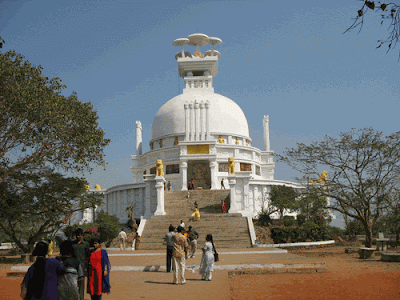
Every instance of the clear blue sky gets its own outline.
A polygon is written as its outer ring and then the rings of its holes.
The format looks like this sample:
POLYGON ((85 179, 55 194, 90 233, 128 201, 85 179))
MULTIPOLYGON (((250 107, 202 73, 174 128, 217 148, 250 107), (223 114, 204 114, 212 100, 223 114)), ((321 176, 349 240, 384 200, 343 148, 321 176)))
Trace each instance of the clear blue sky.
MULTIPOLYGON (((219 64, 219 73, 214 82, 215 92, 231 98, 241 106, 247 117, 254 146, 263 149, 262 128, 263 115, 270 115, 271 147, 276 153, 282 153, 286 147, 294 147, 296 142, 308 143, 325 135, 336 135, 354 128, 372 127, 388 135, 399 130, 400 120, 398 49, 386 54, 386 48, 376 49, 378 39, 386 38, 387 26, 381 26, 379 17, 372 16, 359 35, 356 31, 344 34, 361 5, 359 0, 320 1, 232 1, 118 1, 48 1, 44 0, 28 1, 13 0, 0 2, 0 35, 5 41, 2 51, 14 49, 34 65, 41 65, 47 77, 60 77, 68 88, 63 92, 66 96, 75 91, 81 101, 91 101, 100 116, 99 123, 112 142, 106 149, 107 169, 95 168, 92 174, 85 174, 91 185, 99 184, 104 188, 131 182, 131 159, 135 146, 135 121, 140 120, 144 127, 144 151, 148 150, 153 117, 164 103, 182 92, 183 80, 178 76, 177 63, 173 56, 180 50, 172 45, 173 40, 198 32, 221 38, 224 43, 216 47, 222 54, 219 64)), ((275 179, 291 180, 297 174, 284 164, 278 163, 275 170, 275 179)), ((193 47, 187 46, 184 50, 193 52, 193 47)))

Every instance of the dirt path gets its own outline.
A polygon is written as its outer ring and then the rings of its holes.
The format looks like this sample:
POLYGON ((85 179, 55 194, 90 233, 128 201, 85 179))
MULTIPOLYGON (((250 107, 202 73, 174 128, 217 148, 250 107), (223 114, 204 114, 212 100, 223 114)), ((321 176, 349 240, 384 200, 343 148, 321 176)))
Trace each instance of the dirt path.
POLYGON ((381 262, 379 257, 372 259, 364 260, 360 260, 358 253, 348 254, 344 254, 345 247, 332 247, 308 250, 289 251, 296 254, 311 257, 319 257, 326 262, 329 273, 313 274, 277 274, 273 276, 263 275, 230 276, 229 282, 232 293, 232 299, 272 299, 276 300, 299 299, 305 299, 309 300, 318 299, 361 299, 366 300, 371 299, 394 299, 400 299, 400 263, 389 263, 381 262))
MULTIPOLYGON (((300 274, 246 275, 228 275, 228 271, 213 271, 213 281, 209 282, 200 281, 198 273, 187 273, 187 284, 177 286, 171 284, 172 275, 164 272, 117 272, 113 273, 112 294, 103 296, 103 300, 146 299, 219 299, 235 300, 244 299, 305 299, 309 300, 318 299, 361 299, 366 300, 371 299, 400 299, 400 263, 387 263, 379 261, 380 257, 366 260, 358 260, 358 254, 344 254, 344 247, 331 247, 318 249, 289 251, 300 255, 310 257, 318 257, 327 264, 328 273, 300 274)), ((8 265, 0 265, 0 300, 7 299, 19 299, 19 288, 22 278, 5 277, 8 265)), ((84 299, 90 299, 87 295, 84 299)))

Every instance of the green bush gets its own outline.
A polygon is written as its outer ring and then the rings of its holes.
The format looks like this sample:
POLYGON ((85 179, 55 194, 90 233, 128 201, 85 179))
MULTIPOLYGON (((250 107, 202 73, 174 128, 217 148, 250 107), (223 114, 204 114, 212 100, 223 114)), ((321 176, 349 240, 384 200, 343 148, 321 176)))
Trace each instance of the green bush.
POLYGON ((327 227, 331 234, 331 238, 333 238, 340 237, 344 239, 345 237, 345 230, 338 227, 334 227, 334 226, 327 225, 327 227))
POLYGON ((306 234, 308 239, 312 241, 320 241, 327 240, 331 238, 331 233, 327 226, 320 226, 313 221, 315 220, 309 220, 304 223, 304 230, 306 234))
POLYGON ((362 222, 356 219, 352 219, 354 220, 349 221, 346 227, 345 234, 351 236, 361 235, 365 235, 365 230, 363 225, 362 222))
POLYGON ((260 226, 268 226, 270 225, 272 220, 269 215, 265 211, 261 211, 257 216, 256 220, 256 224, 258 224, 260 226))
POLYGON ((102 242, 105 242, 107 247, 109 246, 113 239, 117 237, 121 227, 119 220, 116 216, 112 215, 109 215, 108 213, 101 211, 97 216, 95 223, 97 226, 98 233, 100 234, 100 238, 102 242))
POLYGON ((271 237, 273 240, 275 244, 286 243, 288 242, 289 236, 288 236, 286 228, 278 227, 272 227, 271 229, 270 227, 271 233, 271 237))
POLYGON ((307 237, 303 229, 304 228, 296 227, 274 227, 270 229, 271 231, 271 237, 274 241, 275 244, 284 243, 292 243, 301 242, 305 241, 307 237))
POLYGON ((283 220, 278 219, 275 219, 271 220, 271 226, 275 227, 282 226, 283 226, 283 220))
POLYGON ((283 223, 285 227, 289 227, 294 226, 296 222, 294 217, 292 216, 284 216, 283 219, 283 223))
POLYGON ((298 226, 303 226, 303 225, 306 221, 306 216, 301 214, 300 214, 298 215, 297 216, 297 222, 298 226))

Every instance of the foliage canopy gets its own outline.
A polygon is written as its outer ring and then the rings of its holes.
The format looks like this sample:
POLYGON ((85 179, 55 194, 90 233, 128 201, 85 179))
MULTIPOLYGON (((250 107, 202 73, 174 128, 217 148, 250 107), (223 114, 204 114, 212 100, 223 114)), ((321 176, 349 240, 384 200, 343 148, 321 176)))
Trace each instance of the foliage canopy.
POLYGON ((312 184, 313 188, 323 197, 330 197, 333 201, 328 207, 362 222, 367 237, 366 246, 372 246, 372 228, 384 211, 390 208, 394 198, 398 195, 400 174, 400 131, 384 137, 381 132, 376 131, 371 128, 357 130, 353 129, 345 133, 340 133, 337 137, 325 136, 322 141, 313 142, 311 145, 297 144, 297 148, 287 149, 283 155, 278 155, 278 160, 286 163, 303 174, 302 182, 307 182, 318 174, 321 168, 328 169, 328 185, 312 184))

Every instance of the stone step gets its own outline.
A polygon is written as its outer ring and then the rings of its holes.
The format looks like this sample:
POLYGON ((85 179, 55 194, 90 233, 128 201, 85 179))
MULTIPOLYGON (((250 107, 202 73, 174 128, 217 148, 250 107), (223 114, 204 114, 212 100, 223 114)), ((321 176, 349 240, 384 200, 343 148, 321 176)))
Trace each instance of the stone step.
POLYGON ((245 248, 251 246, 251 242, 246 219, 239 214, 234 214, 222 213, 221 208, 221 200, 225 201, 226 210, 229 210, 230 190, 192 190, 190 191, 165 191, 164 208, 167 214, 163 216, 154 216, 146 222, 141 241, 140 249, 165 249, 166 245, 162 242, 168 230, 169 225, 178 226, 181 220, 184 220, 186 230, 191 225, 200 235, 199 244, 203 243, 206 235, 212 234, 215 242, 219 247, 230 248, 245 248), (198 221, 189 220, 194 210, 194 203, 196 200, 202 218, 198 221))

